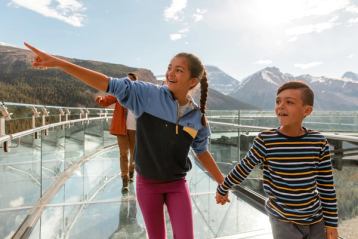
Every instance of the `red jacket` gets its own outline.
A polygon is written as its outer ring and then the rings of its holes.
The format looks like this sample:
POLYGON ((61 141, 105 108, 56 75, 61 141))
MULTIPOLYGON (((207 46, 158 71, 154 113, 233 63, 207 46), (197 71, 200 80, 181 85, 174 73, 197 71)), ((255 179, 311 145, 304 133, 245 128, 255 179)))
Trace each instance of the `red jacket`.
POLYGON ((113 135, 127 135, 126 123, 127 109, 118 103, 117 98, 111 95, 107 95, 105 96, 101 96, 96 98, 96 102, 103 107, 107 107, 115 103, 115 109, 114 109, 110 132, 113 135))

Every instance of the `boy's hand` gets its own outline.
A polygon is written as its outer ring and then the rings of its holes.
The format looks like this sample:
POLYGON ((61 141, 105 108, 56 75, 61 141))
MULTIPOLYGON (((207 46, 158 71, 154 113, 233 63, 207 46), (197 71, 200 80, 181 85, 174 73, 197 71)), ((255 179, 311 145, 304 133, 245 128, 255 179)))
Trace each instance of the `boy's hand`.
POLYGON ((337 228, 326 227, 326 239, 338 239, 338 232, 337 228))
POLYGON ((217 192, 216 193, 216 198, 215 196, 217 204, 219 204, 223 205, 227 202, 231 202, 230 201, 228 197, 228 193, 226 196, 223 196, 217 192))

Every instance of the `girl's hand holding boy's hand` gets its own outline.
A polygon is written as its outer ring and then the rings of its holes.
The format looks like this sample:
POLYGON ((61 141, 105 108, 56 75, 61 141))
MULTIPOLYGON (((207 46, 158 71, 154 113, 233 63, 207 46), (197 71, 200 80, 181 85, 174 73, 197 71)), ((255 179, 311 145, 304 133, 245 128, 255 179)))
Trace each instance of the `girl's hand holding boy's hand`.
POLYGON ((230 201, 228 197, 228 194, 224 196, 223 196, 217 192, 216 193, 216 198, 215 196, 217 204, 219 204, 223 205, 227 203, 227 202, 231 202, 230 201))

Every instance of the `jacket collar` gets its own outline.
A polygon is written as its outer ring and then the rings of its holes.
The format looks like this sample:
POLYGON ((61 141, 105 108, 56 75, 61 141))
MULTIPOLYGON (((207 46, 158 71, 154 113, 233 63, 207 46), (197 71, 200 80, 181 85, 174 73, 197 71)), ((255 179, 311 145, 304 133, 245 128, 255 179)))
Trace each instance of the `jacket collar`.
MULTIPOLYGON (((199 109, 199 107, 196 103, 191 95, 187 95, 189 102, 193 107, 195 109, 199 109)), ((164 85, 166 86, 162 86, 168 94, 173 101, 176 101, 176 99, 173 93, 174 92, 171 92, 168 88, 168 86, 164 85)))

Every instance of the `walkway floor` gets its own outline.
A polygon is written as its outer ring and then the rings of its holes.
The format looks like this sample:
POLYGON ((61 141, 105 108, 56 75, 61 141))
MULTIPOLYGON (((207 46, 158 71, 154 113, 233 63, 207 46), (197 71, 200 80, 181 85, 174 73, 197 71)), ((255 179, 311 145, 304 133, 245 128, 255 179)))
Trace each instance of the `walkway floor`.
MULTIPOLYGON (((130 185, 129 194, 121 194, 121 183, 118 166, 118 151, 117 149, 102 153, 86 163, 81 171, 67 182, 65 186, 65 193, 61 193, 54 201, 65 198, 65 205, 49 207, 42 216, 42 238, 51 238, 51 233, 60 231, 64 238, 109 238, 113 239, 134 238, 147 238, 143 219, 135 197, 135 182, 130 185), (85 191, 86 204, 81 203, 81 190, 77 185, 83 185, 85 191), (78 181, 84 180, 83 184, 78 181)), ((194 218, 195 238, 205 239, 214 238, 238 238, 267 239, 271 238, 268 217, 242 200, 231 197, 231 203, 223 206, 217 205, 214 199, 214 194, 217 185, 198 167, 193 162, 193 168, 187 176, 187 180, 190 186, 194 218)), ((168 238, 173 238, 168 216, 166 215, 168 238)))

